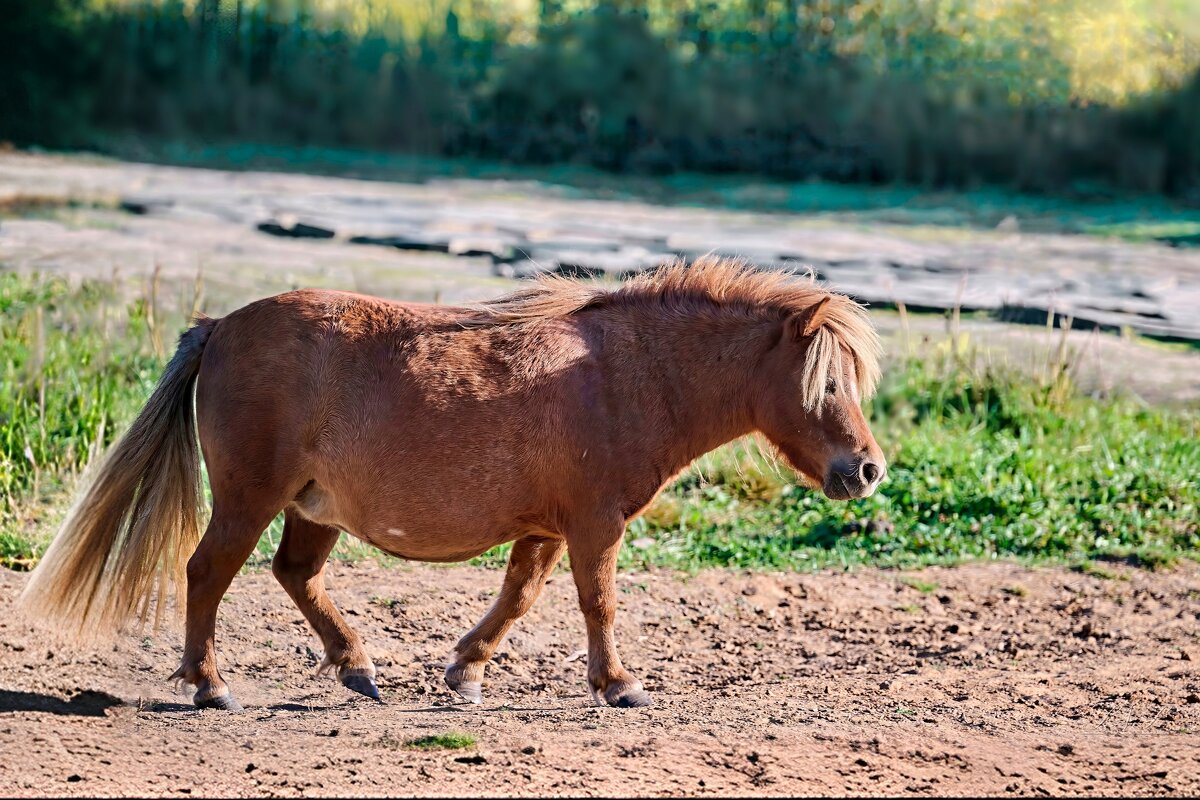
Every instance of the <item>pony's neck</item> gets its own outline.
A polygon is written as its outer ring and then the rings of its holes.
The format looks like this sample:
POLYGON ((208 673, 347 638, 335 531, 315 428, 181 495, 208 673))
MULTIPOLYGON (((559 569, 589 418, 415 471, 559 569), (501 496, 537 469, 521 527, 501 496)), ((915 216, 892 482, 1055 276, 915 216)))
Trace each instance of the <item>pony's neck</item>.
POLYGON ((647 310, 630 310, 619 323, 621 341, 612 354, 639 399, 639 415, 649 422, 638 433, 639 441, 628 444, 650 454, 661 470, 674 474, 708 451, 755 430, 754 401, 759 382, 757 366, 778 337, 781 324, 719 309, 698 309, 693 312, 653 313, 647 310))

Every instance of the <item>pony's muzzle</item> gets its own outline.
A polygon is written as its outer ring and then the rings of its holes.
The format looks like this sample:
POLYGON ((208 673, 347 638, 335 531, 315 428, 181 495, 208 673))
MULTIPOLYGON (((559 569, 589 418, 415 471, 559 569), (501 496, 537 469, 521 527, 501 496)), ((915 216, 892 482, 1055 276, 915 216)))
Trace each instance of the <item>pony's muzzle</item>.
POLYGON ((828 498, 838 500, 845 500, 870 497, 886 475, 886 466, 881 458, 876 459, 866 455, 858 455, 850 458, 835 460, 831 465, 822 488, 828 498))

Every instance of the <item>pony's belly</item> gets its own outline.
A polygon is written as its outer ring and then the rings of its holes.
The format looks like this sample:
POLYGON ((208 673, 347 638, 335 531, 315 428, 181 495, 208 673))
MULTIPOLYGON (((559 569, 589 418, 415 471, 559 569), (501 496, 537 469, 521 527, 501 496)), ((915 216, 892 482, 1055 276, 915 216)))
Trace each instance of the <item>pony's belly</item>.
POLYGON ((441 531, 437 532, 408 528, 389 527, 381 531, 377 530, 359 537, 376 547, 392 555, 410 560, 433 562, 456 562, 471 559, 504 542, 505 538, 464 535, 454 531, 441 531))
POLYGON ((514 539, 519 526, 511 522, 507 514, 497 514, 483 502, 460 501, 455 503, 416 502, 414 498, 389 497, 381 490, 361 492, 361 496, 346 496, 314 481, 308 485, 294 501, 294 506, 303 516, 317 523, 337 527, 389 554, 410 560, 438 562, 462 561, 475 557, 500 544, 514 539))

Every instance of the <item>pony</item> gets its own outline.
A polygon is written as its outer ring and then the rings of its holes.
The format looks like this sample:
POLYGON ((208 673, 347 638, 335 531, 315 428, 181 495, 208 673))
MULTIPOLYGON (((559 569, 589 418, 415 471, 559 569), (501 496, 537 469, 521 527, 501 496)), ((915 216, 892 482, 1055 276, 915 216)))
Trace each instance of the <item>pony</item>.
POLYGON ((738 437, 759 432, 808 485, 835 499, 868 497, 885 477, 885 460, 860 408, 879 380, 880 343, 864 307, 804 276, 755 270, 742 261, 708 256, 689 264, 679 260, 614 287, 550 277, 490 302, 460 307, 403 303, 336 291, 298 290, 253 302, 219 319, 200 318, 186 331, 144 409, 99 466, 21 594, 22 608, 79 635, 111 634, 153 612, 157 624, 172 595, 184 594, 185 638, 181 663, 172 678, 194 686, 197 708, 241 709, 219 671, 214 635, 220 600, 271 520, 283 511, 284 529, 271 569, 325 646, 318 675, 332 669, 347 688, 379 700, 374 663, 325 590, 324 568, 341 530, 399 558, 435 562, 464 561, 507 541, 513 543, 501 592, 482 620, 456 644, 444 674, 447 685, 468 701, 480 703, 485 666, 512 625, 531 607, 563 553, 567 551, 587 631, 587 679, 595 702, 620 707, 646 707, 652 699, 619 658, 614 633, 616 563, 626 527, 673 477, 699 456, 738 437), (201 537, 201 453, 211 484, 212 515, 201 537))

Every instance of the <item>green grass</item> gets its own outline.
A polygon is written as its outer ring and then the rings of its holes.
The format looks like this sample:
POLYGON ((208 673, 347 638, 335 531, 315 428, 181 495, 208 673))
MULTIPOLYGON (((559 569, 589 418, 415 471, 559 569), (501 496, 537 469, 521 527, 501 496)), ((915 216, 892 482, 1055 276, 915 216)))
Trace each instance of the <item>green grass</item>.
POLYGON ((1106 580, 1127 580, 1127 576, 1120 574, 1109 569, 1094 561, 1085 561, 1072 566, 1072 570, 1082 574, 1106 580))
MULTIPOLYGON (((1200 557, 1200 410, 1150 408, 1126 398, 1091 399, 1077 395, 1069 384, 1069 356, 1052 365, 1053 380, 1032 379, 1019 373, 984 370, 961 342, 942 342, 888 366, 883 387, 868 409, 874 430, 889 459, 889 479, 872 499, 836 503, 804 487, 753 440, 736 442, 698 460, 633 523, 621 554, 622 566, 692 570, 712 566, 763 569, 804 570, 869 564, 896 567, 996 558, 1069 564, 1119 559, 1148 568, 1166 567, 1181 557, 1200 557)), ((34 564, 68 504, 82 468, 123 430, 149 395, 183 317, 154 309, 145 299, 126 305, 110 286, 0 273, 0 502, 0 564, 24 570, 34 564)), ((252 565, 265 563, 279 541, 279 520, 264 534, 252 565)), ((345 536, 335 556, 352 560, 374 555, 373 549, 345 536)), ((508 549, 502 546, 474 561, 499 566, 508 549)), ((910 582, 915 591, 926 592, 925 582, 910 582)))
POLYGON ((917 591, 922 594, 931 594, 939 588, 939 584, 935 582, 931 582, 912 577, 902 577, 900 580, 901 583, 917 591))
POLYGON ((38 554, 45 528, 61 516, 65 495, 75 483, 82 468, 130 422, 154 385, 162 362, 154 355, 144 303, 126 308, 115 302, 112 288, 98 283, 72 287, 60 280, 38 280, 0 272, 0 382, 5 388, 0 394, 0 563, 27 567, 38 554))
POLYGON ((406 746, 411 749, 430 750, 454 750, 472 747, 478 742, 472 734, 453 732, 447 732, 412 739, 407 742, 406 746))

